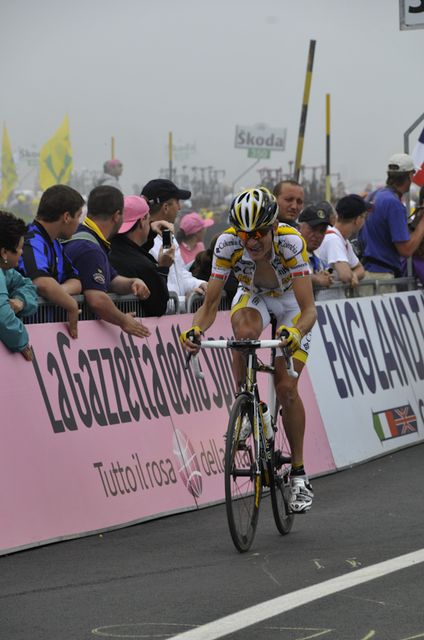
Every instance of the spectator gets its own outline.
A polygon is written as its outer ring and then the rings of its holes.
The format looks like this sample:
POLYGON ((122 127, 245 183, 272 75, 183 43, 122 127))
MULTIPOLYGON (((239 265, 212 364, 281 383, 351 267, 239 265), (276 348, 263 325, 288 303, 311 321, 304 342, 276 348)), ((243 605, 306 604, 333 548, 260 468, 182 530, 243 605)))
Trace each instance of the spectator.
MULTIPOLYGON (((213 258, 216 242, 221 234, 218 234, 212 238, 209 248, 197 254, 197 255, 190 269, 194 276, 203 280, 209 281, 211 274, 213 258)), ((238 281, 232 270, 224 284, 224 290, 227 296, 228 302, 231 303, 238 287, 238 281)))
POLYGON ((69 239, 77 229, 84 201, 81 195, 74 189, 66 185, 54 185, 46 190, 41 196, 35 220, 29 225, 24 243, 23 252, 18 264, 19 271, 25 276, 29 277, 37 287, 38 294, 54 305, 61 307, 67 311, 69 327, 69 332, 72 338, 77 338, 79 310, 77 301, 71 296, 81 294, 81 285, 77 271, 66 257, 59 239, 69 239))
POLYGON ((177 242, 178 242, 181 255, 185 264, 191 264, 198 253, 205 250, 204 239, 206 229, 214 224, 213 218, 204 219, 196 212, 185 214, 181 219, 179 225, 179 229, 176 235, 177 242))
POLYGON ((20 317, 32 315, 37 309, 37 294, 36 289, 30 279, 22 276, 16 269, 19 259, 22 254, 26 226, 24 221, 7 212, 0 211, 0 339, 12 352, 20 352, 27 361, 32 361, 33 355, 27 331, 20 317))
POLYGON ((120 160, 116 159, 112 159, 105 162, 103 166, 103 173, 98 180, 96 186, 112 186, 122 191, 119 181, 119 177, 121 176, 123 169, 123 165, 120 160))
POLYGON ((133 317, 133 313, 124 313, 117 308, 106 292, 110 291, 119 294, 133 294, 143 301, 147 299, 150 294, 149 289, 140 278, 129 278, 119 275, 109 262, 110 239, 118 232, 123 220, 124 196, 116 187, 106 186, 100 186, 94 188, 89 195, 87 205, 87 216, 73 237, 65 246, 65 253, 78 269, 86 302, 97 317, 118 326, 126 333, 140 337, 151 335, 149 329, 133 317))
MULTIPOLYGON (((327 288, 331 286, 333 278, 325 263, 321 260, 315 252, 321 245, 324 239, 327 229, 330 224, 330 211, 328 207, 309 205, 300 213, 298 229, 305 240, 309 258, 309 262, 312 272, 311 278, 314 289, 319 288, 327 288)), ((318 292, 315 292, 315 298, 319 297, 318 292)))
POLYGON ((297 227, 297 220, 304 204, 304 189, 296 180, 284 180, 277 183, 274 188, 273 193, 277 200, 278 208, 278 221, 281 223, 285 223, 295 227, 297 227))
MULTIPOLYGON (((334 281, 343 283, 353 288, 357 287, 360 279, 364 278, 364 269, 354 251, 349 239, 353 235, 358 232, 364 222, 368 205, 359 195, 351 194, 340 199, 336 205, 337 219, 334 227, 327 230, 321 246, 316 251, 316 255, 330 267, 334 269, 334 281)), ((341 297, 333 294, 336 292, 321 292, 320 299, 341 297)))
MULTIPOLYGON (((191 195, 190 191, 179 189, 172 181, 165 179, 155 179, 148 182, 144 187, 141 194, 147 199, 150 208, 151 226, 162 221, 173 224, 178 213, 181 208, 180 200, 187 200, 191 195)), ((181 306, 185 308, 185 299, 193 292, 204 294, 208 283, 194 277, 185 267, 177 242, 174 237, 173 242, 175 246, 174 263, 170 268, 168 279, 168 289, 178 294, 181 306)), ((162 244, 160 236, 152 234, 146 244, 146 248, 157 260, 162 244)))
MULTIPOLYGON (((363 249, 363 261, 366 279, 391 280, 402 275, 401 266, 401 257, 406 258, 413 255, 424 238, 424 216, 420 219, 412 233, 408 229, 406 209, 402 202, 402 197, 409 192, 415 171, 412 158, 408 154, 400 153, 392 156, 389 160, 387 175, 386 186, 377 192, 373 201, 373 207, 360 234, 360 238, 363 249)), ((393 286, 379 288, 381 292, 393 291, 393 286)), ((363 290, 364 295, 372 292, 363 290)))
POLYGON ((142 278, 152 294, 143 302, 143 316, 161 316, 166 313, 167 305, 169 298, 167 283, 169 268, 173 263, 173 258, 175 250, 174 246, 165 251, 161 248, 159 254, 159 262, 151 255, 142 251, 141 247, 147 240, 150 229, 150 220, 149 207, 145 198, 134 195, 124 197, 123 223, 118 232, 111 240, 110 262, 121 276, 142 278))

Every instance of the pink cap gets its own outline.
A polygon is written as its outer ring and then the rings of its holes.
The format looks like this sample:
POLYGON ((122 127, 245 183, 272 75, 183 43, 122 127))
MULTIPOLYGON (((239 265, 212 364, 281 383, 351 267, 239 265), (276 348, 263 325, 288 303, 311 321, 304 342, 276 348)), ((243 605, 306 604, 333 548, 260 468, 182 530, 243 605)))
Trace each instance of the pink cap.
POLYGON ((123 163, 119 160, 115 158, 107 161, 106 162, 109 167, 114 167, 123 165, 121 164, 123 163))
POLYGON ((188 214, 184 215, 179 224, 180 228, 186 236, 192 235, 199 231, 203 229, 211 226, 214 224, 214 220, 210 218, 206 219, 202 218, 197 212, 193 212, 188 214))
POLYGON ((149 207, 146 198, 134 195, 124 196, 123 222, 118 232, 119 234, 125 233, 133 227, 138 220, 143 219, 149 214, 149 207))

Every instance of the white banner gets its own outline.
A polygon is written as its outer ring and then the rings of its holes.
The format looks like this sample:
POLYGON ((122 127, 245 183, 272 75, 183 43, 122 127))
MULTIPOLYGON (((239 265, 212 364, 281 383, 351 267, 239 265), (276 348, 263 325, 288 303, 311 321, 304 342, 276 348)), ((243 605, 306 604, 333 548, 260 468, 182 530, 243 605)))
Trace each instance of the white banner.
POLYGON ((308 369, 337 468, 341 468, 416 442, 424 440, 424 294, 417 291, 362 298, 317 303, 318 320, 313 332, 311 357, 308 361, 308 369))

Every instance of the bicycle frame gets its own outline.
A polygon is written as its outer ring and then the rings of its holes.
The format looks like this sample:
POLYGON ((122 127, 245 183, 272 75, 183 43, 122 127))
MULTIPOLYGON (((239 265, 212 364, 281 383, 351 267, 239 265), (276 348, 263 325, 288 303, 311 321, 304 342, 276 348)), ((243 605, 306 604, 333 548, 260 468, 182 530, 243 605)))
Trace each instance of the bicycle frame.
MULTIPOLYGON (((275 438, 267 441, 264 423, 264 419, 257 380, 257 372, 275 373, 274 362, 270 365, 263 364, 257 356, 257 349, 264 348, 281 349, 281 340, 204 340, 201 344, 201 348, 230 348, 246 352, 246 366, 245 383, 236 397, 231 412, 226 435, 225 462, 225 498, 228 522, 231 536, 236 547, 240 552, 246 552, 250 547, 255 535, 263 486, 269 488, 275 522, 280 534, 285 535, 290 531, 294 516, 289 512, 287 504, 288 476, 287 464, 291 459, 280 455, 277 460, 274 456, 274 446, 275 438)), ((289 375, 297 377, 290 358, 286 351, 284 354, 289 375)), ((196 377, 204 377, 196 358, 194 368, 196 377)))

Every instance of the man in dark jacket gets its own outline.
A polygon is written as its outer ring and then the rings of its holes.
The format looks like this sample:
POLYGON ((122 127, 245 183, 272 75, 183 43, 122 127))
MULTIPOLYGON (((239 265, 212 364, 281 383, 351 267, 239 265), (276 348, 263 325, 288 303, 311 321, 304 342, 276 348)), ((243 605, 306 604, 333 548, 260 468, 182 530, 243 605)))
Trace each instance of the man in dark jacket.
POLYGON ((157 263, 153 256, 143 251, 142 247, 146 242, 150 228, 150 222, 149 205, 144 197, 133 195, 124 197, 123 223, 117 234, 112 240, 109 260, 120 275, 141 278, 146 284, 151 292, 149 298, 143 302, 143 315, 148 316, 161 316, 166 313, 169 296, 167 285, 167 280, 169 269, 174 260, 174 246, 165 251, 161 248, 157 263))

